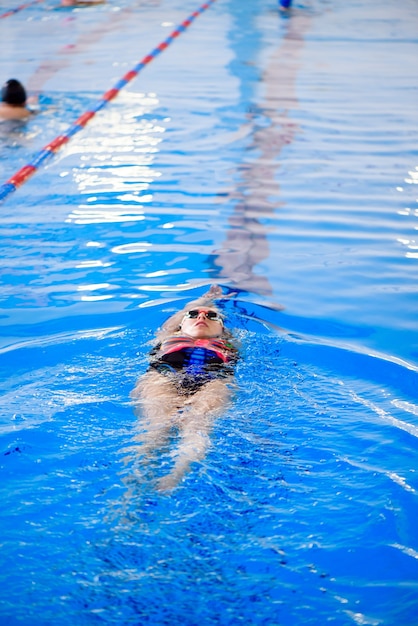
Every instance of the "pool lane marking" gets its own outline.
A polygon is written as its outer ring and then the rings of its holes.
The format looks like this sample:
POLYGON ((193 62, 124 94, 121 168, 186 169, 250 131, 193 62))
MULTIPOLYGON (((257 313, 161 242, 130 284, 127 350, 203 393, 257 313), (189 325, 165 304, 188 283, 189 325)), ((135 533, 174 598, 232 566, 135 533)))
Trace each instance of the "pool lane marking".
POLYGON ((26 90, 30 93, 39 95, 42 91, 46 82, 51 79, 54 75, 70 65, 72 61, 69 55, 78 54, 87 50, 107 34, 119 29, 124 22, 131 17, 134 11, 137 7, 142 5, 142 0, 137 0, 133 4, 123 8, 119 11, 115 13, 108 13, 106 21, 98 23, 93 29, 81 34, 74 43, 68 43, 63 46, 47 61, 43 61, 28 80, 26 86, 26 90))
POLYGON ((28 2, 20 5, 13 9, 11 9, 2 14, 0 14, 0 19, 8 17, 18 12, 19 11, 29 7, 33 5, 45 1, 43 0, 33 0, 30 2, 28 2))
POLYGON ((137 76, 141 70, 145 67, 160 54, 179 36, 192 24, 194 20, 213 4, 217 0, 208 0, 191 14, 173 30, 167 38, 160 43, 133 68, 124 75, 112 88, 105 92, 92 108, 81 115, 69 128, 65 134, 58 136, 37 153, 31 162, 24 166, 3 184, 0 187, 0 201, 4 200, 19 187, 29 179, 39 168, 42 165, 51 158, 76 134, 84 128, 92 118, 112 100, 117 96, 121 89, 137 76))

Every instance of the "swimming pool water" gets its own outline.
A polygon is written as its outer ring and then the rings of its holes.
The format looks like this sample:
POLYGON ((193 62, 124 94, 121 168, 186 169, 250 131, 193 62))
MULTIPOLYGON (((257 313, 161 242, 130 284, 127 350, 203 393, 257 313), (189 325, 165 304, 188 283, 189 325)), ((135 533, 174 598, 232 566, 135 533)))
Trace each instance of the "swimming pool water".
MULTIPOLYGON (((2 263, 0 329, 1 413, 1 548, 0 622, 9 625, 171 624, 272 625, 416 624, 418 557, 416 522, 418 409, 417 288, 417 85, 416 70, 418 5, 413 1, 380 3, 375 0, 294 2, 291 13, 282 15, 271 0, 219 0, 206 12, 59 153, 1 205, 0 240, 2 263), (235 400, 216 424, 209 453, 171 494, 161 495, 152 486, 171 461, 165 450, 144 475, 129 393, 147 366, 148 343, 167 316, 215 282, 236 295, 223 301, 224 311, 241 344, 235 400)), ((40 95, 40 112, 26 124, 0 124, 0 173, 4 182, 68 126, 197 7, 193 1, 126 2, 86 9, 56 10, 52 2, 36 5, 0 21, 1 72, 5 79, 14 76, 40 95)))

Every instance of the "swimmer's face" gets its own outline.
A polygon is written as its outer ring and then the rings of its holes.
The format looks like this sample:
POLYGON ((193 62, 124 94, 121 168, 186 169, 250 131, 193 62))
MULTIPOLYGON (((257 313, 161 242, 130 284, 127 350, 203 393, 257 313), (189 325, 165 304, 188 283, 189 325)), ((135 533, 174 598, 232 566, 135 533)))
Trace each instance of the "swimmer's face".
POLYGON ((221 336, 223 331, 223 320, 217 311, 213 309, 205 307, 191 309, 183 318, 181 325, 181 331, 192 338, 199 339, 217 337, 221 336))

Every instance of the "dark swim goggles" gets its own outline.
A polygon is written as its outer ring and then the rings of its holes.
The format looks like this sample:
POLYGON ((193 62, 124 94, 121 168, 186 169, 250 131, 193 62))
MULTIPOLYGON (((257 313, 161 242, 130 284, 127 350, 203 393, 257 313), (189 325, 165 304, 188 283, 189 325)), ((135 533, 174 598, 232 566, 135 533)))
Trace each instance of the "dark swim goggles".
POLYGON ((215 311, 200 309, 194 309, 187 312, 184 317, 187 318, 193 319, 197 319, 199 315, 199 314, 203 313, 207 319, 213 321, 217 321, 223 324, 223 320, 221 316, 215 311))

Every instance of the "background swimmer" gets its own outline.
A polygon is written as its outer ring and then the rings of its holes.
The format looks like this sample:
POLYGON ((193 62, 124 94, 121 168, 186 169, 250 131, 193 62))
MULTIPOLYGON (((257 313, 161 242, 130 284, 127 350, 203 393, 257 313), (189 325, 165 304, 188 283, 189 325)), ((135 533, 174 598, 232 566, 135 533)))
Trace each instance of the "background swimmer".
POLYGON ((172 452, 174 464, 170 473, 159 480, 158 489, 172 489, 185 474, 191 463, 204 457, 209 443, 209 435, 214 421, 230 400, 233 387, 233 373, 238 354, 231 332, 225 328, 223 317, 214 301, 223 296, 219 286, 212 286, 210 290, 200 298, 190 303, 166 321, 156 336, 154 349, 150 352, 150 369, 141 377, 132 393, 138 415, 143 418, 144 432, 140 435, 141 449, 146 459, 156 449, 166 444, 176 428, 180 440, 172 452))
POLYGON ((3 84, 1 91, 0 116, 1 119, 10 120, 22 120, 27 118, 35 112, 27 107, 27 96, 26 91, 22 84, 17 79, 10 79, 3 84))

